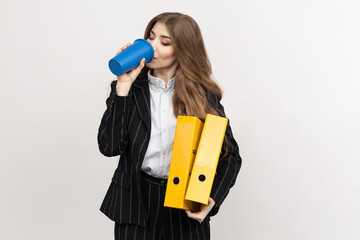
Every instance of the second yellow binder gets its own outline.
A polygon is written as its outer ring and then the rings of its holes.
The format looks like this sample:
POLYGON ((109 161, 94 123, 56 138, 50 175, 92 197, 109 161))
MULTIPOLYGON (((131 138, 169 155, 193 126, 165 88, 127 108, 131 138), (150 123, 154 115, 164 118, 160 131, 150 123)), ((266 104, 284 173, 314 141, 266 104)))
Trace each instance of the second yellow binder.
POLYGON ((186 195, 185 200, 193 201, 201 203, 207 205, 208 201, 211 191, 214 178, 222 145, 228 121, 229 119, 210 114, 207 114, 204 125, 198 148, 191 175, 186 195))

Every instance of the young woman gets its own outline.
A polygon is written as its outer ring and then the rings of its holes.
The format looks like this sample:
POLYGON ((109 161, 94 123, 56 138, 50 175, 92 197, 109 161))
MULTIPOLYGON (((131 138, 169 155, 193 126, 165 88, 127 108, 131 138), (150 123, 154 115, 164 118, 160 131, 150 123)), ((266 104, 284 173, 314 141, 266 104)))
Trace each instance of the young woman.
MULTIPOLYGON (((167 12, 158 15, 149 22, 145 31, 144 38, 150 42, 154 49, 154 59, 145 65, 145 59, 141 60, 138 67, 117 77, 111 84, 111 92, 106 102, 107 108, 102 118, 98 133, 98 141, 100 152, 106 156, 120 156, 118 166, 115 171, 110 185, 100 208, 103 213, 115 222, 115 239, 210 239, 210 216, 214 216, 227 195, 230 189, 234 184, 242 162, 237 144, 234 138, 229 123, 226 130, 225 136, 208 205, 199 212, 193 212, 163 206, 177 117, 179 115, 195 116, 204 121, 207 113, 213 114, 225 117, 224 107, 219 103, 222 95, 221 89, 211 78, 211 66, 207 56, 199 26, 190 16, 175 12, 167 12)), ((128 47, 128 42, 117 54, 128 47)))

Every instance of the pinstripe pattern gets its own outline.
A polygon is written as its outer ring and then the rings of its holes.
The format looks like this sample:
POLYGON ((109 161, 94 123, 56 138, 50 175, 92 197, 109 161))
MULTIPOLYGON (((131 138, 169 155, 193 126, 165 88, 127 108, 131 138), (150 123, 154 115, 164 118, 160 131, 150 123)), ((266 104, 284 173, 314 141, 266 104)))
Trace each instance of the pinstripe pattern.
POLYGON ((179 228, 180 235, 180 239, 183 239, 183 235, 182 232, 183 234, 182 230, 183 232, 182 223, 181 214, 178 214, 179 218, 179 226, 180 230, 179 228))
POLYGON ((184 210, 165 207, 163 206, 166 188, 166 181, 160 182, 164 179, 157 179, 145 173, 141 173, 143 177, 142 181, 144 201, 146 207, 145 211, 149 214, 148 222, 145 228, 132 224, 125 224, 115 223, 114 230, 115 240, 139 239, 144 240, 158 240, 162 239, 167 240, 188 240, 193 239, 202 240, 206 240, 210 239, 210 231, 209 220, 207 219, 201 224, 187 217, 184 210))
POLYGON ((189 239, 192 240, 193 238, 192 237, 192 233, 191 235, 192 230, 190 220, 190 218, 187 219, 187 220, 189 228, 189 232, 188 230, 189 235, 189 239))
POLYGON ((174 239, 173 229, 172 218, 173 220, 171 213, 171 207, 169 210, 169 223, 170 229, 169 227, 170 231, 170 237, 172 238, 168 238, 172 240, 174 239))
MULTIPOLYGON (((133 224, 135 229, 142 229, 136 226, 146 227, 148 216, 145 210, 148 206, 144 204, 142 193, 141 180, 141 166, 148 146, 151 128, 150 107, 150 92, 146 72, 142 72, 132 85, 128 96, 117 96, 115 88, 116 86, 116 81, 111 82, 111 92, 106 101, 106 109, 100 123, 97 139, 100 152, 104 155, 109 157, 114 156, 120 156, 119 162, 99 210, 112 220, 120 224, 133 224)), ((214 216, 218 211, 220 206, 234 184, 242 162, 239 152, 238 146, 232 134, 229 122, 225 134, 230 143, 228 154, 225 159, 219 162, 216 173, 212 190, 210 196, 215 200, 216 204, 208 216, 214 216)), ((225 118, 224 108, 220 103, 220 97, 213 94, 207 93, 209 103, 218 108, 222 114, 225 118)), ((182 230, 186 229, 199 233, 197 239, 204 235, 203 231, 192 225, 191 221, 186 224, 180 225, 182 230)), ((130 235, 136 232, 127 230, 126 234, 130 235)), ((225 151, 224 144, 220 158, 225 151)), ((175 233, 180 229, 174 229, 175 233)), ((136 235, 140 235, 138 230, 136 235)), ((163 233, 166 234, 166 228, 163 233)))

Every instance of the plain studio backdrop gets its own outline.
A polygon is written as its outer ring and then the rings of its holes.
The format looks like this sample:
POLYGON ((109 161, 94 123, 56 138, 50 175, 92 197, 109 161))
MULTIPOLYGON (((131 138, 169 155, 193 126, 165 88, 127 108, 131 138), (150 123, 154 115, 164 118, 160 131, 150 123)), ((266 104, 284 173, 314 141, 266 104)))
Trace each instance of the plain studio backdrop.
POLYGON ((202 1, 91 1, 1 0, 0 11, 0 94, 1 100, 0 239, 69 240, 113 239, 113 222, 98 211, 118 161, 118 157, 108 158, 99 153, 96 137, 101 118, 106 108, 105 101, 109 92, 109 84, 114 77, 108 68, 108 62, 123 45, 142 37, 149 19, 162 12, 175 11, 191 15, 199 23, 213 70, 213 75, 224 91, 223 102, 243 159, 243 165, 236 182, 217 215, 211 219, 212 239, 276 240, 331 239, 360 239, 360 143, 359 112, 360 96, 360 3, 356 0, 306 0, 288 1, 284 0, 202 1))

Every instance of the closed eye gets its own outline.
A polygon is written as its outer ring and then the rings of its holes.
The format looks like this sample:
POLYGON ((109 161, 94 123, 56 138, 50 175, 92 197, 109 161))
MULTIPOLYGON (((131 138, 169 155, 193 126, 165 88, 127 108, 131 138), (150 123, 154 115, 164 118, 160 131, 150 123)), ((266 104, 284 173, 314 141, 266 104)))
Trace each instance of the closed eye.
MULTIPOLYGON (((171 44, 166 43, 162 43, 162 45, 167 46, 171 44)), ((154 38, 148 37, 150 40, 154 40, 154 38)))

